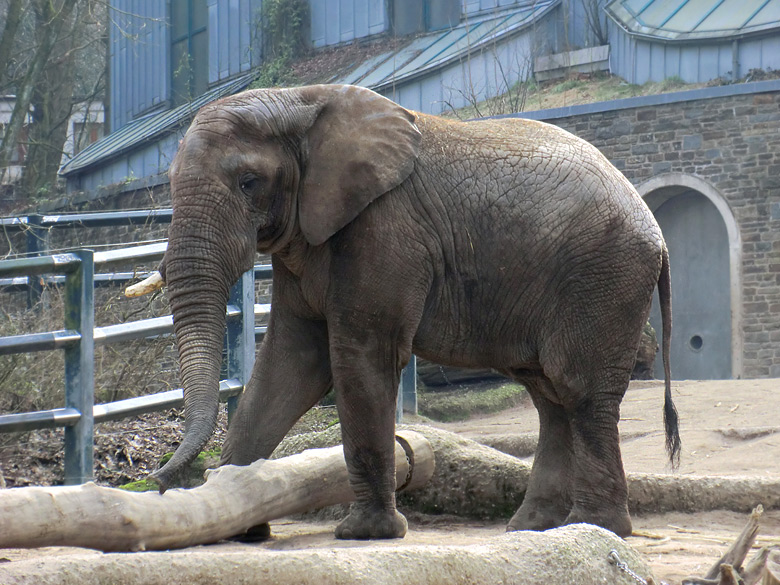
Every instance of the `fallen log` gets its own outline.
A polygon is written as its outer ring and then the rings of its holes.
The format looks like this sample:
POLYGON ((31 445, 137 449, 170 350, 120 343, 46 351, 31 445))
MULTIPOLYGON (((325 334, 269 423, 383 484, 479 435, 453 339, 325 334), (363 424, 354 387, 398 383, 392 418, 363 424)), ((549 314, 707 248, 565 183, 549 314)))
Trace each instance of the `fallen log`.
POLYGON ((637 580, 609 560, 614 550, 625 567, 650 582, 650 570, 640 555, 613 533, 591 525, 578 524, 543 532, 515 532, 484 539, 477 545, 409 545, 398 542, 379 544, 369 542, 344 544, 332 543, 323 548, 296 550, 274 550, 257 546, 226 544, 172 552, 150 552, 139 554, 72 554, 4 563, 0 564, 0 583, 19 585, 101 585, 107 583, 121 583, 125 585, 210 585, 214 583, 241 583, 287 585, 304 583, 321 585, 402 583, 406 585, 471 585, 475 583, 503 583, 509 585, 537 585, 541 583, 575 583, 579 585, 636 585, 637 580))
MULTIPOLYGON (((431 443, 439 461, 430 482, 422 489, 399 495, 399 504, 423 512, 445 513, 480 519, 509 519, 522 501, 530 474, 530 465, 524 461, 444 430, 424 425, 400 425, 399 428, 422 433, 431 443)), ((776 478, 754 477, 700 476, 689 475, 629 473, 627 479, 629 490, 629 509, 632 514, 645 514, 669 512, 684 512, 689 513, 721 509, 749 513, 760 501, 765 509, 780 509, 780 482, 776 478)), ((335 445, 340 441, 340 428, 336 425, 322 432, 300 435, 284 441, 274 455, 289 455, 307 448, 335 445)))
MULTIPOLYGON (((349 484, 343 449, 339 447, 310 450, 284 459, 259 461, 247 467, 226 466, 210 471, 205 484, 197 488, 170 490, 163 495, 154 492, 134 493, 88 483, 80 486, 35 487, 0 490, 0 548, 28 548, 48 546, 75 546, 107 551, 162 550, 215 542, 245 532, 252 527, 270 520, 320 507, 352 501, 354 496, 349 484)), ((434 471, 434 454, 427 440, 418 433, 399 430, 396 448, 396 468, 398 489, 415 489, 426 483, 434 471)))
POLYGON ((770 553, 766 567, 766 571, 762 585, 780 585, 780 550, 775 550, 770 553))
POLYGON ((692 475, 628 473, 627 477, 629 489, 629 509, 632 513, 641 514, 670 512, 674 511, 689 513, 714 510, 726 510, 749 513, 759 501, 765 509, 780 509, 780 482, 776 478, 762 477, 702 476, 692 475))
POLYGON ((747 565, 743 568, 744 561, 753 546, 759 531, 760 520, 763 513, 763 505, 758 505, 751 513, 745 527, 728 549, 702 578, 690 577, 683 580, 681 585, 757 585, 759 580, 764 577, 762 585, 780 585, 772 582, 772 556, 779 552, 774 547, 763 547, 754 556, 747 565))
MULTIPOLYGON (((398 503, 402 510, 413 510, 425 513, 448 514, 480 519, 509 519, 520 504, 524 496, 530 474, 531 465, 516 458, 453 433, 426 425, 399 425, 399 429, 416 432, 425 436, 432 446, 437 461, 432 478, 423 488, 398 494, 398 503)), ((298 435, 284 440, 271 457, 285 457, 309 448, 329 447, 338 444, 342 438, 338 424, 324 431, 298 435)))

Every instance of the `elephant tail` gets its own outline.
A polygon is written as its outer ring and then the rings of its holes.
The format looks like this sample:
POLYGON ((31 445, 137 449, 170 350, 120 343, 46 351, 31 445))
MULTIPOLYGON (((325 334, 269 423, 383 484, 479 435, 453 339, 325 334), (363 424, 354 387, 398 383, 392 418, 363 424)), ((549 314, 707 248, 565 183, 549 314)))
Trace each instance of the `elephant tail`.
POLYGON ((671 301, 671 276, 668 250, 664 244, 662 255, 662 267, 658 282, 658 287, 662 327, 662 357, 664 369, 665 388, 664 399, 664 421, 666 440, 666 448, 672 467, 676 468, 679 464, 681 448, 681 443, 678 426, 678 413, 673 401, 671 387, 670 352, 672 324, 671 301))

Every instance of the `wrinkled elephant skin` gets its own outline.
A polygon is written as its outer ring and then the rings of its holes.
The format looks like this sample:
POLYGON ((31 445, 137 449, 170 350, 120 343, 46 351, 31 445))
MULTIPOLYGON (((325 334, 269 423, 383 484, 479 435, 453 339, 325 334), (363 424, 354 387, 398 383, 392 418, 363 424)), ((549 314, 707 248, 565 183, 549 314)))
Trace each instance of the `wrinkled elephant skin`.
MULTIPOLYGON (((222 461, 242 465, 269 456, 297 419, 335 386, 350 482, 358 500, 335 533, 342 538, 390 538, 404 535, 407 523, 394 507, 394 411, 400 371, 414 353, 440 364, 492 368, 526 385, 540 416, 540 438, 527 493, 508 529, 541 529, 587 521, 626 536, 631 531, 625 479, 618 442, 619 405, 627 386, 654 289, 658 284, 664 319, 663 349, 668 380, 668 340, 671 326, 668 256, 659 226, 631 184, 591 145, 558 128, 535 121, 512 119, 460 123, 409 111, 365 88, 329 85, 244 92, 204 107, 194 118, 170 170, 173 210, 168 249, 162 267, 172 307, 185 395, 186 434, 173 459, 155 475, 164 490, 173 473, 193 458, 212 433, 215 421, 226 302, 230 286, 253 264, 256 251, 272 253, 274 286, 268 330, 226 440, 222 461)), ((679 451, 675 412, 666 380, 667 446, 672 457, 679 451)))

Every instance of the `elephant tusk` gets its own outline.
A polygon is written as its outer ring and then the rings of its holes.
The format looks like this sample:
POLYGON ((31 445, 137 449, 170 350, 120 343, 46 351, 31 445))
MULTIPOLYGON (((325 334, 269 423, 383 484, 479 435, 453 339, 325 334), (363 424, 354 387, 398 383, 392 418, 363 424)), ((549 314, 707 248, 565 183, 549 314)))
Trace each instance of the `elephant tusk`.
POLYGON ((160 272, 156 271, 142 281, 130 286, 125 289, 125 297, 139 297, 153 292, 160 289, 164 286, 165 282, 160 272))

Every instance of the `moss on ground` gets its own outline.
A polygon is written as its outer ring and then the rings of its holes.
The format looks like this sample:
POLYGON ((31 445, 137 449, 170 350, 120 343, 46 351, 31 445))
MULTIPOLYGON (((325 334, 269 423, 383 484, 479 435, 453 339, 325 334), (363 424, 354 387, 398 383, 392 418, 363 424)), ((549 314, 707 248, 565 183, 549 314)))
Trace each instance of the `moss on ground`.
POLYGON ((466 420, 476 415, 488 414, 500 411, 520 404, 527 395, 525 388, 519 384, 507 382, 499 385, 484 385, 459 388, 449 392, 426 392, 422 387, 418 391, 418 405, 420 414, 431 419, 442 422, 449 422, 466 420))
MULTIPOLYGON (((206 469, 216 467, 221 455, 221 448, 217 448, 212 450, 201 452, 189 467, 187 471, 183 472, 180 480, 174 483, 173 487, 193 487, 203 483, 203 476, 206 469)), ((146 478, 119 486, 119 489, 135 492, 158 491, 158 485, 152 480, 146 478)), ((162 456, 157 467, 161 467, 170 460, 174 453, 170 452, 162 456)))

